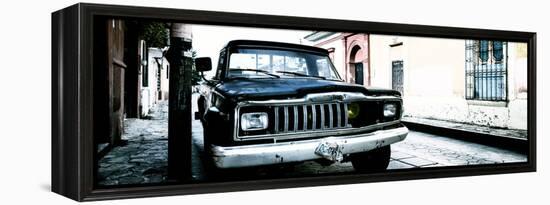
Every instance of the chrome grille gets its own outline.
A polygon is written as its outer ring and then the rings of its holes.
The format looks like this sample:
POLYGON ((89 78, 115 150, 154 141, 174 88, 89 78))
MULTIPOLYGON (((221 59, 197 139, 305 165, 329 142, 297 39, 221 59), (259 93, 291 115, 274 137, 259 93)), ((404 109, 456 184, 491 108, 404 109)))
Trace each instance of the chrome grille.
POLYGON ((342 103, 324 103, 322 104, 294 105, 279 106, 273 107, 274 119, 274 124, 273 133, 303 132, 308 131, 338 129, 348 127, 348 121, 347 116, 348 104, 342 103))

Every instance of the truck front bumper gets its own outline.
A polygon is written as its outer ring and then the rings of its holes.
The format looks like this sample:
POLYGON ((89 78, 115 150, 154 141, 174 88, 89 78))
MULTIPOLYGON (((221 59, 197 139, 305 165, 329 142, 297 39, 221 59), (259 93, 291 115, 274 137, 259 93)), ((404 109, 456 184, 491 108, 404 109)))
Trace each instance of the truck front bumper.
POLYGON ((219 168, 234 168, 276 164, 305 161, 324 158, 314 152, 320 144, 328 141, 342 146, 341 153, 345 155, 356 153, 365 152, 401 141, 405 139, 409 130, 405 127, 396 128, 365 133, 351 135, 332 137, 327 137, 318 139, 266 144, 225 147, 217 146, 212 146, 211 149, 215 164, 219 168))

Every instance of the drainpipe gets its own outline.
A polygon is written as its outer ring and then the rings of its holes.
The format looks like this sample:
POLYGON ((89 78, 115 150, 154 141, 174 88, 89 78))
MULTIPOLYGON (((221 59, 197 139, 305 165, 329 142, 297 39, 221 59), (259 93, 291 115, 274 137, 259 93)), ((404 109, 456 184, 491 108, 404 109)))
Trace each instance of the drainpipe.
POLYGON ((347 42, 349 35, 343 37, 344 41, 343 40, 344 47, 343 45, 344 51, 344 75, 345 77, 344 82, 348 82, 348 71, 350 66, 349 65, 348 50, 349 49, 347 43, 347 42))
POLYGON ((367 45, 368 43, 367 50, 367 59, 368 77, 368 86, 371 86, 371 68, 371 49, 370 34, 365 34, 367 39, 367 45))

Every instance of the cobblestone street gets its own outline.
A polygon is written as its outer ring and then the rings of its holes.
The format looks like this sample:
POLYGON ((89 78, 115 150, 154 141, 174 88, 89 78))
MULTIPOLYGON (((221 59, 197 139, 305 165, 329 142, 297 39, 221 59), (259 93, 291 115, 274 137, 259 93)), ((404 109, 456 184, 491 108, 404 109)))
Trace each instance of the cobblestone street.
POLYGON ((98 180, 98 185, 117 185, 132 184, 155 183, 163 183, 166 179, 167 172, 168 122, 168 110, 167 101, 162 101, 153 109, 147 119, 137 119, 133 118, 125 119, 124 124, 124 133, 121 138, 127 141, 127 145, 116 147, 99 161, 98 180))
MULTIPOLYGON (((160 103, 153 111, 150 119, 126 119, 125 124, 125 132, 123 139, 128 140, 128 144, 114 149, 99 161, 99 171, 98 176, 100 185, 113 185, 143 183, 157 183, 162 182, 166 179, 167 139, 167 103, 160 103)), ((392 145, 391 160, 388 169, 400 169, 442 166, 448 166, 518 162, 526 162, 527 158, 525 155, 502 149, 435 135, 413 131, 410 132, 405 141, 392 145)), ((327 173, 354 172, 351 162, 337 163, 327 166, 323 166, 315 162, 308 162, 293 166, 252 169, 245 175, 241 173, 238 179, 250 179, 262 177, 268 178, 275 177, 288 177, 327 173)), ((212 179, 204 165, 205 160, 203 145, 202 126, 199 120, 193 120, 192 173, 193 179, 199 181, 212 179)), ((197 97, 195 93, 192 101, 194 105, 197 97)))
MULTIPOLYGON (((401 169, 444 166, 472 165, 479 164, 488 164, 518 162, 526 162, 527 159, 525 155, 514 152, 492 147, 439 136, 415 131, 411 131, 404 141, 392 145, 392 149, 391 160, 388 169, 401 169)), ((305 162, 305 163, 289 167, 279 168, 281 169, 267 168, 252 170, 256 176, 273 177, 281 176, 286 177, 298 176, 329 173, 354 172, 351 162, 337 163, 328 166, 324 166, 314 162, 305 162)), ((195 151, 194 156, 200 157, 204 157, 203 152, 202 135, 200 133, 202 129, 199 120, 193 125, 194 131, 193 139, 195 151)), ((199 168, 203 167, 201 159, 195 159, 195 163, 197 170, 193 171, 195 179, 203 179, 208 178, 208 173, 202 172, 199 168)))

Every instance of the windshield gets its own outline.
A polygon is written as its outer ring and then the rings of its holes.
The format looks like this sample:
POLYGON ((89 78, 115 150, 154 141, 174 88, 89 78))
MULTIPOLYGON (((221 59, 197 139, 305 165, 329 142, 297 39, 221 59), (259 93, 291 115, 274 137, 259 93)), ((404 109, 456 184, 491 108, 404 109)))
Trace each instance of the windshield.
POLYGON ((317 78, 332 80, 340 80, 340 79, 331 62, 328 56, 319 54, 304 52, 285 50, 263 49, 239 49, 234 50, 230 55, 229 60, 229 69, 227 74, 229 78, 241 77, 250 78, 278 78, 282 77, 295 78, 302 78, 306 77, 317 78))

